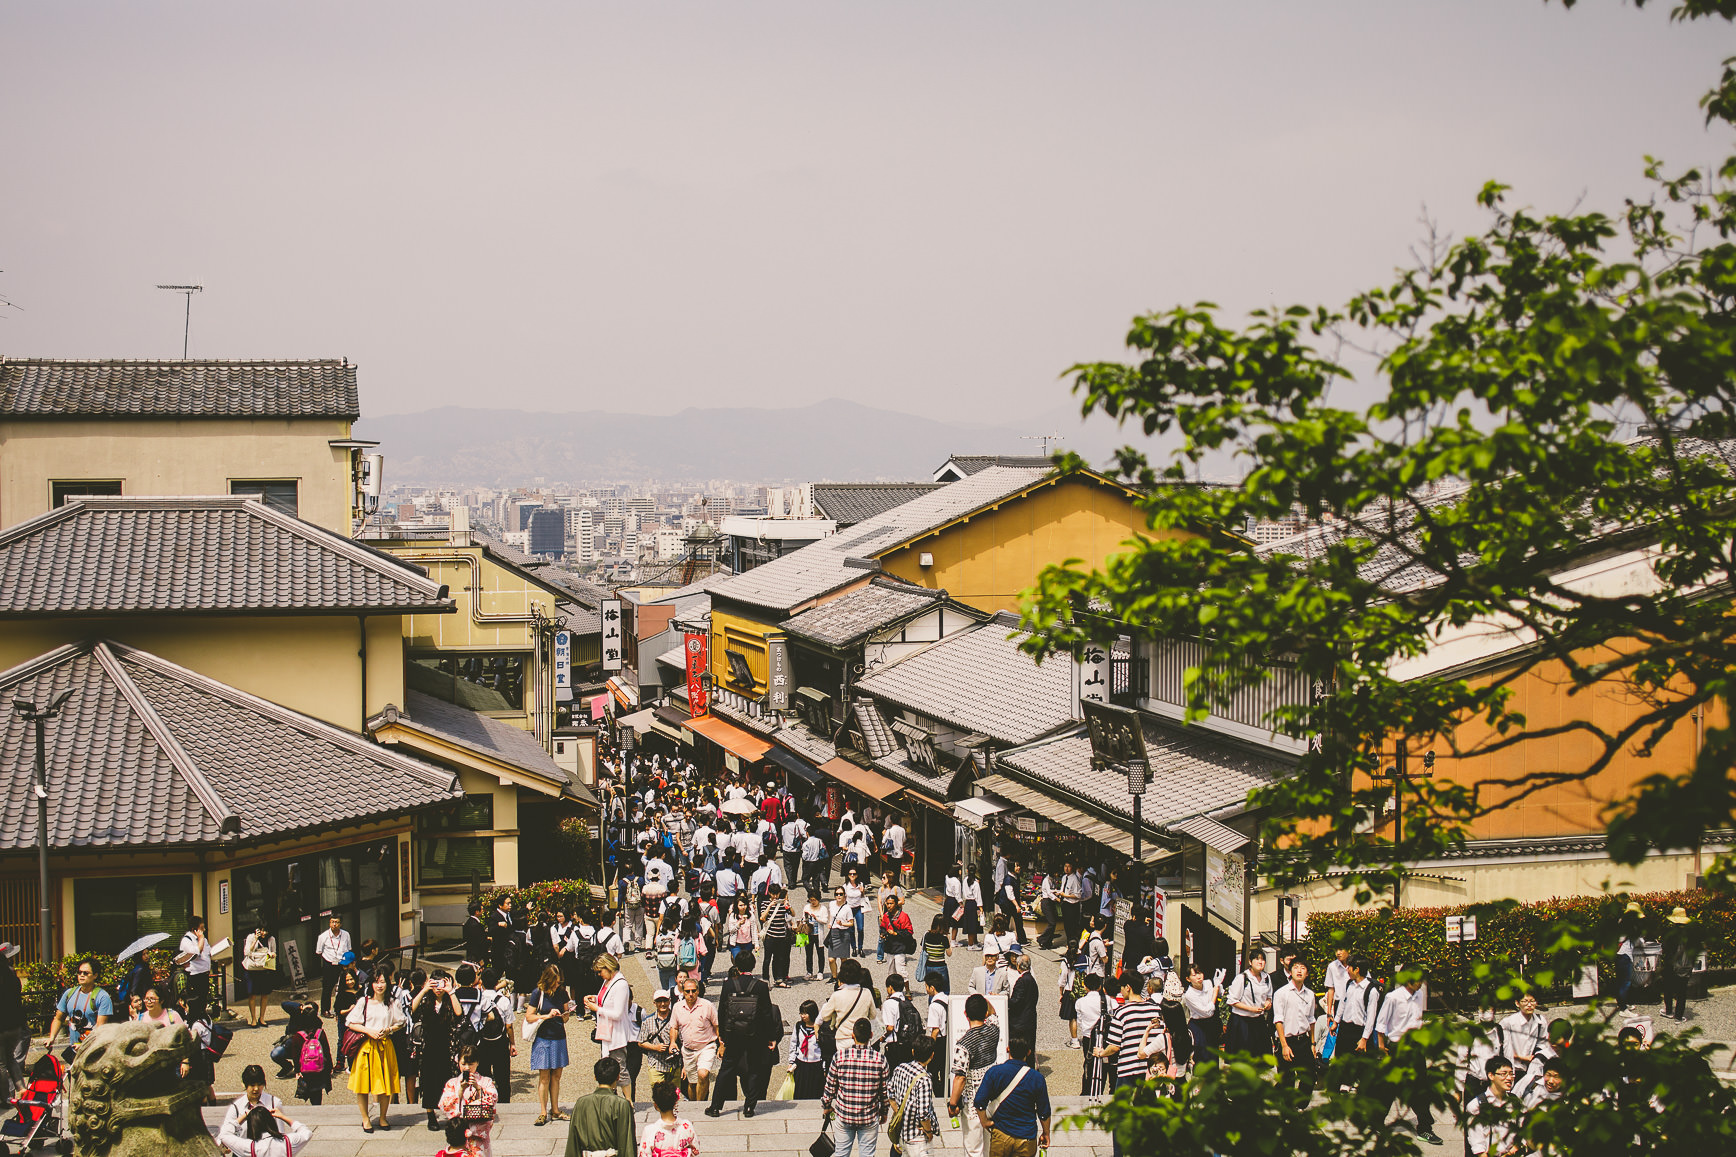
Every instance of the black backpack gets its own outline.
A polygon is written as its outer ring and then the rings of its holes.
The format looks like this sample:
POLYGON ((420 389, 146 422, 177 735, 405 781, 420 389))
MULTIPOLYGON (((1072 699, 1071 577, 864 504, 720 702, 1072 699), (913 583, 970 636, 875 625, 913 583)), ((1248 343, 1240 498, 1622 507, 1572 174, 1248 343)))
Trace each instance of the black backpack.
POLYGON ((599 954, 599 946, 597 938, 600 934, 600 930, 595 930, 588 936, 575 932, 573 939, 574 944, 572 956, 576 973, 582 976, 590 972, 599 954))
POLYGON ((912 1045, 925 1034, 926 1028, 911 999, 907 995, 896 998, 899 1006, 894 1033, 895 1039, 899 1044, 907 1047, 912 1045))
POLYGON ((754 988, 754 982, 745 979, 740 983, 746 986, 734 988, 724 994, 721 1011, 720 1026, 723 1036, 738 1038, 751 1036, 758 1024, 760 1007, 758 994, 754 988))
POLYGON ((482 1016, 478 1036, 481 1041, 494 1042, 504 1039, 506 1034, 506 1026, 500 1011, 499 994, 490 993, 488 1005, 482 1016))

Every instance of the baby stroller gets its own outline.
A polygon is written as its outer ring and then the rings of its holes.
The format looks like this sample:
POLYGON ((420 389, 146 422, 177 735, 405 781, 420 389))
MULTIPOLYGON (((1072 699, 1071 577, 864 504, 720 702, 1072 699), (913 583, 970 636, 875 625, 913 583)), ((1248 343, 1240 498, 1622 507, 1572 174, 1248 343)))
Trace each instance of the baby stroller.
POLYGON ((0 1157, 7 1157, 11 1154, 39 1150, 51 1139, 55 1140, 57 1153, 71 1155, 73 1147, 66 1121, 65 1067, 58 1057, 45 1053, 32 1066, 29 1082, 21 1096, 10 1099, 16 1111, 12 1117, 0 1122, 0 1157))

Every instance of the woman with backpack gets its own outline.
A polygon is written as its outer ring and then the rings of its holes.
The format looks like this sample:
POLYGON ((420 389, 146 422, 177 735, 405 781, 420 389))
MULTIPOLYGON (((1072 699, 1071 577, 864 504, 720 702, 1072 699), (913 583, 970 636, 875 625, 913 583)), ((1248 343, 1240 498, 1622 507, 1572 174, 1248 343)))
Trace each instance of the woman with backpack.
POLYGON ((676 982, 682 937, 677 924, 676 915, 673 910, 663 914, 652 944, 653 955, 658 971, 659 989, 673 990, 676 982))
POLYGON ((289 1052, 296 1075, 295 1096, 313 1105, 320 1105, 326 1092, 332 1088, 333 1060, 331 1045, 318 1014, 317 1006, 304 1003, 290 1021, 290 1037, 293 1043, 289 1052))

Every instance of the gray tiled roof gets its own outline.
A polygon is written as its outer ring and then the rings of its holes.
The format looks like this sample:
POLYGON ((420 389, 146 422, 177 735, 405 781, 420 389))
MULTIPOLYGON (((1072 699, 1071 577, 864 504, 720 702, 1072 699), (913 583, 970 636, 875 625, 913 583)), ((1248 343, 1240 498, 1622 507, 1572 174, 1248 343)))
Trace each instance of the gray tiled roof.
POLYGON ((1001 501, 1043 480, 1050 470, 993 467, 966 479, 944 486, 846 530, 718 583, 712 589, 716 597, 783 611, 867 577, 869 571, 845 561, 852 558, 872 558, 939 527, 1001 501))
MULTIPOLYGON (((1242 803, 1250 791, 1278 781, 1293 765, 1275 756, 1266 756, 1196 729, 1172 729, 1142 715, 1151 768, 1141 814, 1145 824, 1155 827, 1242 803)), ((1125 774, 1091 768, 1089 735, 1080 729, 995 755, 997 765, 1050 790, 1057 790, 1088 802, 1105 811, 1131 819, 1131 800, 1125 774)))
POLYGON ((877 576, 867 585, 804 612, 782 623, 782 627, 792 635, 829 647, 845 647, 904 619, 927 611, 946 596, 944 591, 928 589, 883 576, 877 576))
POLYGON ((392 706, 369 722, 370 731, 387 722, 400 722, 415 729, 428 732, 488 757, 511 765, 565 786, 566 793, 593 806, 597 800, 589 788, 573 779, 547 752, 533 734, 505 722, 417 691, 407 690, 405 708, 401 711, 392 706))
POLYGON ((0 533, 0 617, 134 613, 276 613, 441 612, 454 606, 422 569, 275 510, 243 495, 176 498, 91 497, 76 500, 0 533))
POLYGON ((896 780, 939 801, 947 801, 955 773, 949 770, 935 776, 911 763, 906 752, 900 751, 874 761, 874 766, 896 780))
MULTIPOLYGON (((111 642, 87 642, 65 646, 0 674, 0 695, 44 705, 63 689, 74 693, 59 716, 46 724, 51 847, 91 849, 201 845, 280 838, 291 833, 409 812, 462 797, 452 773, 377 745, 361 736, 261 699, 146 653, 111 642)), ((35 804, 30 785, 35 729, 9 710, 0 723, 0 851, 35 848, 35 804)))
POLYGON ((857 691, 969 732, 976 732, 1006 744, 1025 744, 1067 723, 1074 716, 1072 665, 1064 658, 1052 658, 1040 665, 1018 646, 1027 633, 1010 628, 1006 617, 998 616, 985 625, 961 631, 859 681, 857 691))
POLYGON ((819 517, 835 521, 843 529, 889 511, 916 498, 940 488, 944 483, 924 482, 905 482, 901 483, 815 483, 812 487, 812 499, 819 517))
POLYGON ((1040 456, 980 455, 960 455, 954 454, 947 460, 967 475, 973 475, 994 467, 1048 468, 1052 465, 1049 458, 1040 456))
POLYGON ((837 749, 831 742, 813 733, 805 724, 793 723, 780 728, 773 737, 776 742, 806 759, 817 767, 838 756, 837 749))
POLYGON ((355 366, 345 361, 179 361, 0 359, 0 418, 102 417, 119 416, 212 418, 231 417, 358 419, 360 412, 355 366))

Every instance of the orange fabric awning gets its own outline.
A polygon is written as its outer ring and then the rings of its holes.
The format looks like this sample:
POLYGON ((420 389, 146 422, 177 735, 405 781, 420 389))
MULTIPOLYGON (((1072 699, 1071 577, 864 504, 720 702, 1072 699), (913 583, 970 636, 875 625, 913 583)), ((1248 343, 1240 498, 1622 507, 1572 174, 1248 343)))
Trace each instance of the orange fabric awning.
POLYGON ((707 738, 740 758, 753 762, 763 759, 772 746, 769 742, 744 730, 711 716, 703 716, 683 721, 683 726, 707 738))
POLYGON ((846 759, 839 757, 832 759, 821 765, 821 770, 846 785, 878 801, 883 801, 904 789, 903 785, 879 773, 860 767, 846 759))

